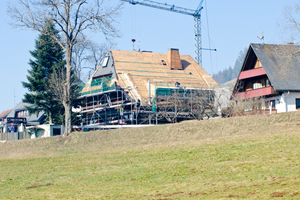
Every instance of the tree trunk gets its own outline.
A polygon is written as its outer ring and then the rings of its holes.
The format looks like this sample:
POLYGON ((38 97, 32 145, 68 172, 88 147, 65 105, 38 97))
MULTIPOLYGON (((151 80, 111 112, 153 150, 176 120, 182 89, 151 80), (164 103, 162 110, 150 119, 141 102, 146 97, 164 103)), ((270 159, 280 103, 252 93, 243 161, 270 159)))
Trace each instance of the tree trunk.
POLYGON ((65 105, 65 125, 64 134, 67 135, 71 132, 71 109, 70 105, 66 104, 65 105))
POLYGON ((48 115, 49 121, 50 126, 52 123, 52 116, 50 111, 48 115))
POLYGON ((72 68, 71 64, 72 48, 70 44, 66 44, 67 48, 66 49, 66 74, 65 93, 65 101, 64 105, 65 111, 65 125, 64 134, 68 134, 71 133, 71 128, 72 130, 71 123, 71 66, 72 68))

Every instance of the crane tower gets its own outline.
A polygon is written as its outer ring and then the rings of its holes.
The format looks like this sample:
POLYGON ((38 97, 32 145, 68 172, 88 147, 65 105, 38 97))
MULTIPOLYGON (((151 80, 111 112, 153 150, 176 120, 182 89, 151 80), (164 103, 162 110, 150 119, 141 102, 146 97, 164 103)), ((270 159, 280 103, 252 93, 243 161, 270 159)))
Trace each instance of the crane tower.
POLYGON ((168 5, 170 4, 156 2, 149 0, 140 1, 130 0, 123 0, 121 1, 127 2, 133 5, 135 5, 139 4, 145 6, 156 8, 169 11, 193 16, 194 18, 194 24, 195 44, 195 52, 196 56, 195 58, 198 64, 202 67, 202 49, 201 30, 201 10, 203 9, 202 4, 203 4, 203 0, 201 0, 201 1, 196 10, 189 9, 180 7, 173 5, 168 5))

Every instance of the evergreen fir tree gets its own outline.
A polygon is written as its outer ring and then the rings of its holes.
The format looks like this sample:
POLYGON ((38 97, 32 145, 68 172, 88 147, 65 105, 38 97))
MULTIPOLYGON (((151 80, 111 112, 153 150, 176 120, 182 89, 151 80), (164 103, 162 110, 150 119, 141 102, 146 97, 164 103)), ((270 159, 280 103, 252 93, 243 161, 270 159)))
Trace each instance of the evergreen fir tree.
POLYGON ((29 64, 31 68, 27 77, 28 82, 22 82, 23 86, 30 91, 24 95, 23 102, 32 104, 35 106, 31 108, 29 107, 25 108, 31 113, 35 113, 37 114, 44 110, 48 119, 49 123, 59 123, 59 115, 63 112, 63 108, 62 104, 53 99, 53 94, 49 91, 48 81, 53 71, 57 70, 64 67, 65 63, 64 58, 64 52, 60 45, 51 37, 46 33, 51 33, 58 36, 58 32, 51 21, 46 21, 44 28, 45 34, 41 34, 35 42, 35 50, 31 51, 30 52, 34 60, 30 59, 29 64))

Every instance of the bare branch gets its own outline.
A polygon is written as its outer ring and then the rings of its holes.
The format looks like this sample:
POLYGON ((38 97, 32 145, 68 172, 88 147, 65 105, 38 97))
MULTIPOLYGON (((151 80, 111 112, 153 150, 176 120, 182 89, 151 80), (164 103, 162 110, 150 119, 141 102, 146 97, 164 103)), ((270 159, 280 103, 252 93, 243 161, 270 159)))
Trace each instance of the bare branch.
MULTIPOLYGON (((101 31, 106 38, 118 36, 113 24, 114 20, 113 20, 119 13, 122 3, 115 6, 108 6, 103 3, 110 1, 100 0, 89 1, 85 0, 16 0, 17 4, 10 4, 7 11, 13 21, 12 26, 19 28, 28 28, 43 33, 43 27, 46 21, 51 20, 59 28, 59 32, 61 35, 59 38, 54 35, 49 35, 56 40, 55 41, 59 43, 65 51, 66 65, 66 69, 64 91, 63 95, 64 95, 65 119, 66 133, 71 132, 71 119, 70 114, 72 99, 72 76, 71 78, 73 60, 72 55, 73 49, 78 40, 79 35, 88 29, 95 31, 101 31), (64 38, 64 42, 61 42, 60 38, 64 38)), ((62 91, 56 91, 62 95, 62 91)))

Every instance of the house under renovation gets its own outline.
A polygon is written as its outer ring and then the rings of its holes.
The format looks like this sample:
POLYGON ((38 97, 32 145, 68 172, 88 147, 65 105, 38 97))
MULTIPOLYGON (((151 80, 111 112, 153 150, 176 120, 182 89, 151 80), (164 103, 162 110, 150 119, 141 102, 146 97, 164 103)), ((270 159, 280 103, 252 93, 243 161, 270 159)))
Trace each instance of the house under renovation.
MULTIPOLYGON (((178 49, 169 49, 166 54, 160 53, 128 51, 110 50, 97 68, 81 91, 81 106, 80 111, 82 119, 82 126, 87 127, 91 125, 137 124, 160 123, 171 121, 183 120, 193 118, 193 113, 191 110, 197 111, 200 103, 196 103, 195 97, 199 95, 200 91, 205 91, 204 99, 213 100, 213 90, 220 87, 205 70, 189 55, 180 55, 178 49), (185 102, 185 106, 182 106, 182 102, 185 102)), ((206 108, 203 112, 207 112, 206 108)))

